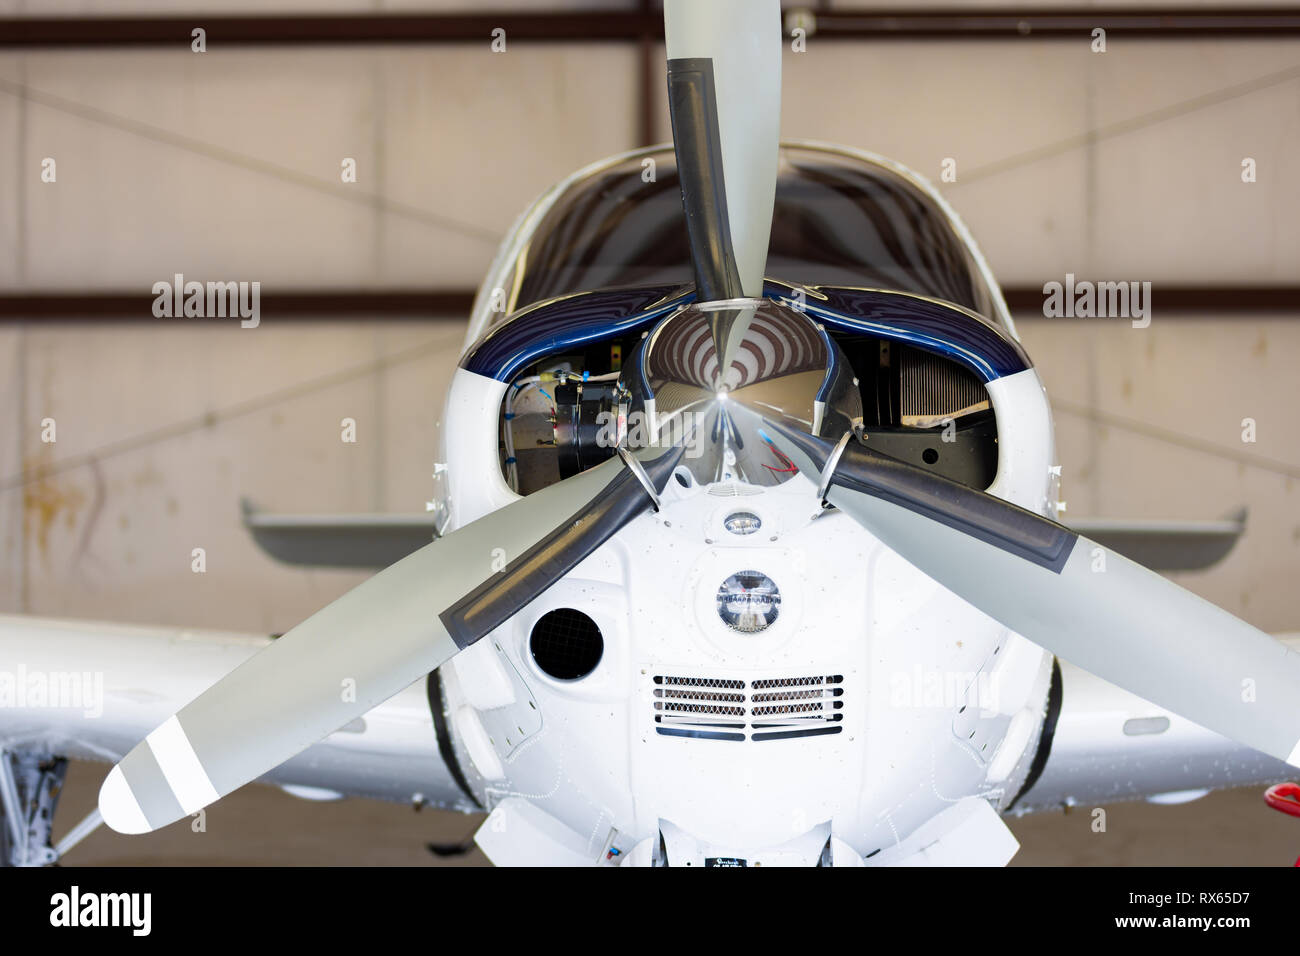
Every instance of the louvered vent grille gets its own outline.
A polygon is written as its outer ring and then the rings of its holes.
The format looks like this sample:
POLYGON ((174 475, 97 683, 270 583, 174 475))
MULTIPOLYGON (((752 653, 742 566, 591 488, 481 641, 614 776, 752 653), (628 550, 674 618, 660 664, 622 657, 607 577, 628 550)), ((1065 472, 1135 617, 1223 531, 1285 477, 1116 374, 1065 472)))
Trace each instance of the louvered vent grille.
POLYGON ((709 495, 721 497, 732 497, 751 496, 764 493, 762 488, 742 484, 734 481, 729 482, 715 482, 709 485, 707 491, 709 495))
POLYGON ((661 735, 711 739, 740 740, 749 739, 757 741, 839 733, 843 719, 843 677, 839 675, 761 679, 753 681, 661 675, 654 677, 653 705, 656 730, 661 735))

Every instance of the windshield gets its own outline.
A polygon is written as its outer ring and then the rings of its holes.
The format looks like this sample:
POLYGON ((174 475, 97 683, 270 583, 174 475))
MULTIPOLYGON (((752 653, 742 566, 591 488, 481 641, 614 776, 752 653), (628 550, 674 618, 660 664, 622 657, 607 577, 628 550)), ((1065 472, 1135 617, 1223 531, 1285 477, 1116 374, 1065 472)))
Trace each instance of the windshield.
MULTIPOLYGON (((993 296, 967 246, 937 202, 910 179, 888 167, 828 150, 787 146, 782 150, 767 276, 799 284, 857 286, 911 293, 951 301, 996 321, 1000 316, 993 296)), ((693 282, 675 162, 670 148, 633 156, 575 183, 546 214, 518 262, 505 315, 533 303, 564 294, 618 286, 679 283, 686 286, 693 282)))

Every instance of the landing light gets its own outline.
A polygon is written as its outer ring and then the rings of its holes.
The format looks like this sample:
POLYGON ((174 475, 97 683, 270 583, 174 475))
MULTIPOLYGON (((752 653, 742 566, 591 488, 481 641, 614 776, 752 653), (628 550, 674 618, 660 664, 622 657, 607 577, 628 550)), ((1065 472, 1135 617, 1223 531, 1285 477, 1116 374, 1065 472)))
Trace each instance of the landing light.
POLYGON ((750 512, 736 512, 727 516, 724 520, 724 527, 729 533, 742 536, 751 534, 759 530, 762 525, 762 521, 757 515, 750 512))
POLYGON ((764 630, 776 620, 780 606, 780 594, 774 582, 762 573, 747 569, 731 575, 722 583, 717 594, 716 605, 720 617, 728 626, 743 633, 754 633, 764 630))

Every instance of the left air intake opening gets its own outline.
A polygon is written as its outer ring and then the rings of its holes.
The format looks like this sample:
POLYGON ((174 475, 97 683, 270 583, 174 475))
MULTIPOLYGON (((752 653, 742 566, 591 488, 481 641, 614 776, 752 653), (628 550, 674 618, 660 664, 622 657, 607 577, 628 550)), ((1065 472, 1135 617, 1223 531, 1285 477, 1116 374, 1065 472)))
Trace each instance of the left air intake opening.
POLYGON ((547 675, 557 680, 570 681, 582 679, 594 671, 602 659, 604 646, 603 636, 597 624, 583 612, 569 608, 559 608, 546 613, 534 624, 529 641, 530 652, 537 666, 547 675))

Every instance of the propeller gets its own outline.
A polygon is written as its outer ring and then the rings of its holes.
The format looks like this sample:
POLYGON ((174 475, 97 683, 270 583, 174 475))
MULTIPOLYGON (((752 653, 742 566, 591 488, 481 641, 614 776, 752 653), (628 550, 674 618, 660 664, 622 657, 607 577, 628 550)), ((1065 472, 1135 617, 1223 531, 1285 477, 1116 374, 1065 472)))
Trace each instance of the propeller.
MULTIPOLYGON (((781 65, 781 14, 778 0, 664 0, 670 118, 698 300, 705 303, 761 298, 774 207, 779 149, 781 65)), ((711 333, 722 372, 730 367, 740 340, 754 317, 754 306, 737 303, 736 307, 711 311, 711 333)))
MULTIPOLYGON (((683 442, 629 453, 526 497, 433 542, 376 575, 285 634, 191 702, 135 747, 112 769, 100 791, 99 807, 106 824, 123 833, 140 833, 158 828, 196 811, 279 765, 444 663, 509 619, 638 515, 652 507, 683 454, 683 442)), ((774 198, 778 155, 781 40, 779 0, 669 0, 665 5, 670 109, 699 300, 712 301, 761 297, 774 198)), ((712 311, 714 341, 726 370, 755 307, 739 303, 712 311)))
POLYGON ((105 822, 118 832, 142 834, 193 813, 270 770, 440 666, 509 619, 633 519, 653 507, 682 454, 682 447, 652 447, 635 456, 625 451, 601 465, 532 494, 442 537, 384 570, 283 635, 195 699, 130 751, 110 772, 100 791, 99 806, 105 822))
POLYGON ((778 163, 781 90, 781 20, 779 0, 666 0, 664 6, 670 116, 691 249, 700 301, 761 297, 773 211, 778 163))
POLYGON ((822 497, 920 570, 1008 628, 1094 674, 1205 727, 1296 766, 1300 766, 1300 655, 1257 629, 1151 571, 1053 521, 988 494, 869 449, 847 434, 837 444, 767 419, 768 434, 807 476, 821 474, 822 497))

